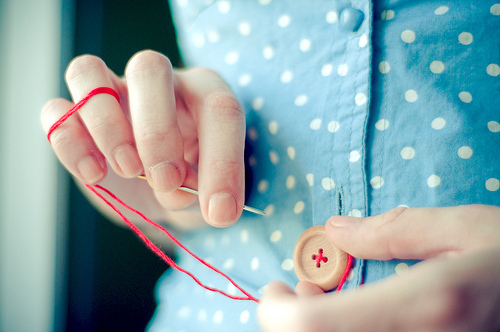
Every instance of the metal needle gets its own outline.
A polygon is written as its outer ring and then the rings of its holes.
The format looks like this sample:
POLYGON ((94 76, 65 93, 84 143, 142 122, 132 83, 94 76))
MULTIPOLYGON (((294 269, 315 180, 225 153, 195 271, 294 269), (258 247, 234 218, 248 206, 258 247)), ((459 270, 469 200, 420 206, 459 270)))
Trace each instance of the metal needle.
MULTIPOLYGON (((258 209, 244 205, 243 209, 250 212, 261 215, 266 215, 266 213, 258 209)), ((198 191, 187 187, 182 186, 177 189, 197 195, 199 195, 198 191)), ((142 176, 138 176, 138 178, 143 179, 147 179, 146 176, 140 175, 142 176)))

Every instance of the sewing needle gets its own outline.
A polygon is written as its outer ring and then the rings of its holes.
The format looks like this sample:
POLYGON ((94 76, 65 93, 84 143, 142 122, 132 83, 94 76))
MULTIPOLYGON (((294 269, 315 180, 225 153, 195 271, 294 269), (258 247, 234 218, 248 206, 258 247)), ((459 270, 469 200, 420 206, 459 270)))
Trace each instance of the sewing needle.
MULTIPOLYGON (((244 205, 243 209, 249 212, 250 212, 261 215, 266 215, 266 213, 258 209, 248 206, 244 205)), ((193 194, 198 195, 199 195, 198 191, 187 187, 182 186, 177 189, 193 194)), ((141 179, 147 179, 146 176, 142 175, 141 175, 137 177, 141 179)))

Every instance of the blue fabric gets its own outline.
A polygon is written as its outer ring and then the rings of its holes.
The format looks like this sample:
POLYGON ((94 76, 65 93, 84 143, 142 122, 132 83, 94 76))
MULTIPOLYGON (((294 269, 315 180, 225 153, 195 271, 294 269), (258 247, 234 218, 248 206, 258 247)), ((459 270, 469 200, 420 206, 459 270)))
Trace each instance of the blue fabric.
MULTIPOLYGON (((435 207, 477 203, 500 205, 500 55, 500 5, 492 1, 343 1, 251 0, 229 1, 179 0, 172 3, 181 48, 186 65, 208 67, 218 72, 234 90, 246 111, 251 190, 247 205, 266 210, 269 216, 263 217, 245 212, 236 225, 226 229, 208 228, 181 236, 181 240, 198 255, 225 271, 244 288, 259 298, 264 286, 272 280, 281 280, 294 287, 298 280, 293 269, 292 255, 294 244, 302 232, 313 225, 322 224, 332 215, 345 214, 357 216, 376 215, 401 205, 412 207, 435 207)), ((258 331, 255 302, 235 301, 204 291, 183 274, 169 271, 158 284, 158 308, 149 331, 258 331)), ((354 290, 361 282, 370 283, 395 273, 403 273, 414 261, 365 261, 357 259, 345 288, 354 290)), ((182 252, 178 252, 180 264, 209 284, 236 294, 235 289, 182 252)))

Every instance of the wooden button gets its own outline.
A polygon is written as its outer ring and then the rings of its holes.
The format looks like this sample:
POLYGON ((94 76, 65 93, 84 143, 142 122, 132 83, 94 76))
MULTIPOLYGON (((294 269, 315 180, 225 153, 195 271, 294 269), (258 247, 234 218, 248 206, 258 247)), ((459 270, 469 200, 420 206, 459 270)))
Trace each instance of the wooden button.
POLYGON ((348 254, 335 247, 328 239, 323 225, 317 225, 308 229, 300 236, 295 245, 293 259, 295 271, 299 280, 311 282, 317 285, 325 291, 329 291, 337 287, 346 267, 347 263, 348 254))

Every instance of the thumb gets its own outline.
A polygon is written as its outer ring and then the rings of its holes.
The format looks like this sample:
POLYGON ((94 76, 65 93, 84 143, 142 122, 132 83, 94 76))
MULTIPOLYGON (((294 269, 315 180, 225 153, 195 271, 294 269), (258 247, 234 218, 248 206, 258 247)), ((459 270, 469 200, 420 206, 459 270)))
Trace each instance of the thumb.
POLYGON ((485 237, 482 233, 482 228, 477 226, 481 222, 486 221, 482 217, 487 206, 460 206, 458 207, 436 208, 408 208, 400 207, 376 216, 364 218, 341 216, 331 217, 326 224, 325 229, 330 240, 337 246, 355 257, 380 260, 401 259, 425 259, 438 256, 459 253, 465 250, 480 246, 485 237))

